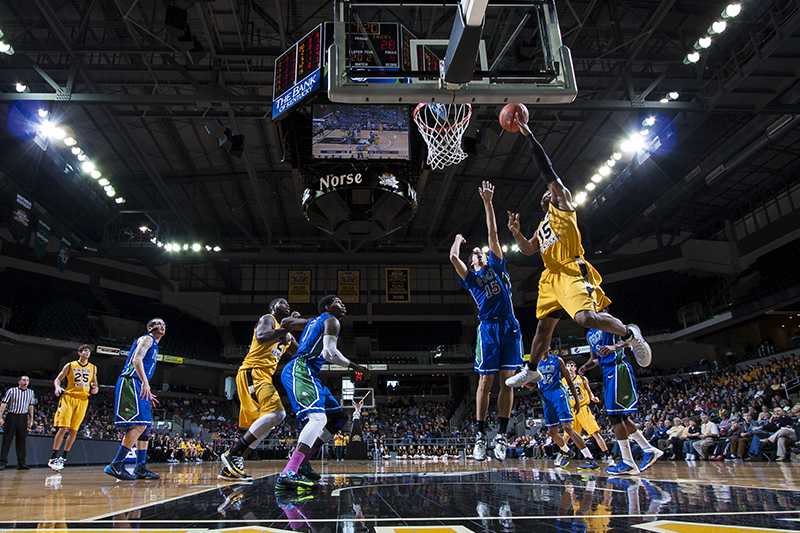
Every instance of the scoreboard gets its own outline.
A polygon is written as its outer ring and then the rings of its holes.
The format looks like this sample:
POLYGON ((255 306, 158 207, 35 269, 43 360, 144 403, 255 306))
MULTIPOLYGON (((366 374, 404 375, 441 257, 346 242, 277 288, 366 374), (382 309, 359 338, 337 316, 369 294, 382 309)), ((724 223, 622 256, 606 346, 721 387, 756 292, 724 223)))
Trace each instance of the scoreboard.
POLYGON ((321 77, 323 54, 323 25, 321 24, 312 30, 276 59, 274 70, 272 116, 273 120, 278 118, 318 89, 321 83, 321 77))

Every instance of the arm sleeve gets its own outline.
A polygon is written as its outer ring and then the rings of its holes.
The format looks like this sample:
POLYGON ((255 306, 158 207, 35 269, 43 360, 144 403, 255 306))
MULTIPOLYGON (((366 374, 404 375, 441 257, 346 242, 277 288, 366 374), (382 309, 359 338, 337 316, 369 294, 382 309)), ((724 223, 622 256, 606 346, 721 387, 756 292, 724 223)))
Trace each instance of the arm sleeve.
POLYGON ((325 360, 332 364, 334 364, 346 367, 350 365, 350 361, 339 351, 336 345, 337 343, 337 337, 333 335, 323 335, 323 347, 322 354, 325 360))
POLYGON ((558 180, 559 177, 553 168, 551 160, 538 140, 531 134, 526 137, 528 140, 533 150, 533 153, 540 171, 548 183, 558 180))

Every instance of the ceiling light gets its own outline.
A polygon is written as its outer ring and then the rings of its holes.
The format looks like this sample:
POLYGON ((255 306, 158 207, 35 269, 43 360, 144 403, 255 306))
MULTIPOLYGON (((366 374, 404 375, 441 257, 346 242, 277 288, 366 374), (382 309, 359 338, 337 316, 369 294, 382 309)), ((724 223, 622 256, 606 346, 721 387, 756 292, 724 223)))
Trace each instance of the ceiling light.
POLYGON ((617 161, 612 158, 611 158, 605 163, 608 167, 612 168, 616 165, 617 161))
POLYGON ((611 170, 608 166, 604 165, 598 169, 598 173, 603 177, 607 177, 611 174, 611 170))
POLYGON ((611 155, 613 159, 618 161, 621 160, 622 156, 623 155, 619 152, 615 152, 611 155))
POLYGON ((620 146, 623 152, 628 153, 634 153, 639 151, 643 149, 645 145, 645 140, 639 135, 634 135, 629 136, 630 137, 622 142, 620 146))
POLYGON ((709 33, 716 34, 720 34, 724 32, 727 28, 727 22, 723 20, 718 20, 713 23, 710 29, 709 33))
POLYGON ((483 246, 482 249, 483 253, 488 253, 489 249, 489 247, 487 246, 483 246))
POLYGON ((150 229, 148 226, 144 225, 143 225, 138 228, 141 233, 146 233, 150 231, 150 229))
POLYGON ((24 84, 18 81, 15 85, 15 91, 19 93, 23 93, 27 91, 28 89, 27 85, 24 84))
POLYGON ((648 129, 643 129, 638 132, 638 134, 639 136, 645 138, 649 136, 650 132, 650 130, 648 129))
POLYGON ((504 253, 508 252, 508 247, 507 245, 503 245, 502 244, 501 249, 504 253))
POLYGON ((184 250, 188 250, 189 249, 189 245, 190 244, 186 243, 182 245, 182 249, 184 250))
POLYGON ((9 44, 5 42, 0 40, 0 53, 3 53, 9 55, 13 55, 14 51, 13 47, 9 44))
POLYGON ((71 150, 71 153, 76 156, 82 153, 82 152, 81 148, 77 146, 73 146, 71 150))
POLYGON ((156 242, 156 243, 159 248, 163 248, 165 246, 163 242, 159 241, 156 242))
POLYGON ((209 245, 205 245, 205 250, 209 252, 212 251, 212 247, 209 245))
POLYGON ((96 169, 95 164, 90 160, 86 160, 82 163, 81 168, 83 172, 88 174, 90 173, 96 169))
POLYGON ((664 104, 669 103, 669 99, 667 98, 663 98, 659 100, 659 104, 660 103, 664 104))
POLYGON ((222 250, 220 246, 216 245, 218 246, 214 246, 213 249, 214 252, 220 252, 222 250))
POLYGON ((106 191, 107 196, 113 198, 116 194, 115 189, 114 191, 113 187, 109 187, 106 191))
POLYGON ((96 170, 95 170, 91 172, 90 176, 94 179, 99 179, 102 175, 100 171, 96 170))
POLYGON ((668 93, 667 96, 670 100, 676 100, 680 97, 680 93, 676 91, 672 91, 668 93))
POLYGON ((66 135, 67 135, 65 130, 63 128, 59 127, 54 127, 51 131, 50 136, 55 139, 57 140, 61 140, 65 139, 66 135))
POLYGON ((75 146, 77 144, 77 140, 73 137, 67 137, 63 139, 64 144, 69 147, 75 146))
POLYGON ((150 240, 150 241, 152 244, 156 244, 157 243, 157 239, 156 237, 152 237, 150 240))
POLYGON ((99 185, 105 187, 109 185, 110 185, 110 181, 108 179, 104 178, 103 178, 98 181, 98 183, 99 185))
POLYGON ((591 191, 595 190, 596 186, 594 183, 589 183, 586 185, 586 189, 589 191, 591 191))
POLYGON ((41 108, 40 108, 37 113, 40 118, 44 118, 48 116, 49 112, 47 109, 41 108))
POLYGON ((589 179, 594 183, 598 183, 602 181, 602 176, 598 175, 600 174, 595 174, 589 179))
POLYGON ((519 246, 517 244, 513 244, 511 248, 512 252, 519 252, 520 250, 519 246))
POLYGON ((698 62, 700 59, 700 53, 695 51, 696 52, 691 52, 686 55, 686 62, 691 63, 693 64, 698 62))
POLYGON ((735 18, 741 13, 742 7, 741 3, 734 3, 728 4, 722 14, 722 18, 735 18))
POLYGON ((708 36, 705 36, 698 39, 697 46, 698 47, 702 49, 706 49, 710 47, 712 43, 712 38, 708 36))
POLYGON ((125 198, 120 196, 115 199, 115 202, 118 204, 123 204, 126 202, 125 198))
POLYGON ((574 196, 573 200, 576 205, 582 205, 587 199, 588 194, 584 191, 580 191, 574 196))
POLYGON ((87 159, 87 155, 86 157, 85 153, 81 153, 77 155, 77 159, 80 161, 86 161, 87 159))
POLYGON ((195 252, 200 252, 202 249, 202 247, 200 243, 193 243, 191 246, 192 251, 195 252))
POLYGON ((656 118, 653 116, 648 116, 643 120, 642 125, 646 127, 652 127, 656 122, 656 118))

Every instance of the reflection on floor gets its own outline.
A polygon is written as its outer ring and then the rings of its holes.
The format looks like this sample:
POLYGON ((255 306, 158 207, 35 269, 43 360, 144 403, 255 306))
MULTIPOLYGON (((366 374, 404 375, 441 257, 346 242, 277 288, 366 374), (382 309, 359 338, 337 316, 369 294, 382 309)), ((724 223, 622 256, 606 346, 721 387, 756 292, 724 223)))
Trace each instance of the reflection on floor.
POLYGON ((448 463, 397 463, 347 462, 316 466, 325 474, 322 486, 310 493, 275 493, 273 486, 278 463, 253 463, 251 469, 258 479, 252 484, 233 485, 216 480, 218 464, 154 466, 162 475, 161 481, 122 483, 103 475, 98 467, 67 468, 60 476, 44 470, 0 472, 0 518, 3 528, 64 528, 101 529, 216 530, 236 527, 237 531, 289 531, 402 533, 509 532, 602 532, 639 530, 680 533, 722 531, 800 531, 800 476, 796 467, 784 464, 658 463, 645 476, 634 478, 609 478, 600 472, 579 473, 572 469, 554 469, 550 463, 535 461, 513 461, 478 464, 455 461, 448 463))

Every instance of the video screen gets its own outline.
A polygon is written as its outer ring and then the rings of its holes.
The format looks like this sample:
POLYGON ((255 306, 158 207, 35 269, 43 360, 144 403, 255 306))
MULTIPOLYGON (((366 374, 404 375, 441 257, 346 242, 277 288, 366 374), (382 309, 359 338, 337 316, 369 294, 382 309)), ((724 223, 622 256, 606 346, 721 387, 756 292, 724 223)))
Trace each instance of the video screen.
POLYGON ((409 160, 409 136, 410 118, 408 108, 404 106, 382 105, 362 105, 318 104, 313 107, 312 144, 312 154, 314 158, 323 159, 378 160, 382 159, 409 160))

